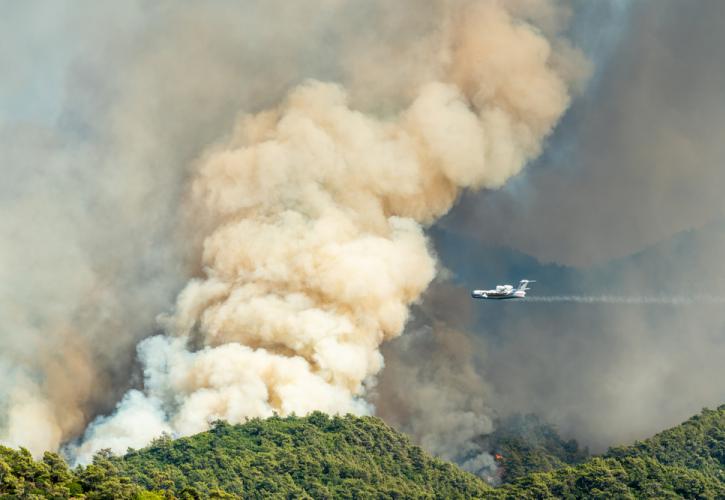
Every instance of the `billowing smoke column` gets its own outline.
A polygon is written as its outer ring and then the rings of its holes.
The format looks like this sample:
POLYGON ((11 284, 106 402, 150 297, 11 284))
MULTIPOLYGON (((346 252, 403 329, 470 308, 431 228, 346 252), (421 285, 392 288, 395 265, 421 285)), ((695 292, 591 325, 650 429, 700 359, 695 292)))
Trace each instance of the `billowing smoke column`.
MULTIPOLYGON (((569 103, 568 86, 581 71, 571 71, 581 58, 560 40, 557 53, 538 29, 511 14, 503 1, 473 2, 440 2, 444 19, 425 45, 432 49, 424 72, 431 76, 407 89, 409 104, 383 118, 352 109, 347 91, 339 85, 311 80, 293 89, 279 107, 244 117, 227 140, 209 150, 200 161, 190 189, 188 210, 194 227, 203 234, 202 275, 189 283, 179 295, 174 313, 163 320, 167 334, 146 339, 137 347, 144 374, 144 390, 128 392, 113 415, 96 419, 76 453, 81 462, 101 447, 123 452, 129 446, 141 446, 160 433, 187 434, 203 430, 217 418, 237 422, 249 417, 322 411, 364 413, 371 410, 363 398, 367 384, 383 367, 380 344, 401 334, 409 309, 434 278, 436 265, 421 228, 447 212, 462 188, 497 188, 540 152, 541 144, 569 103)), ((540 2, 513 2, 520 12, 540 7, 540 2)))

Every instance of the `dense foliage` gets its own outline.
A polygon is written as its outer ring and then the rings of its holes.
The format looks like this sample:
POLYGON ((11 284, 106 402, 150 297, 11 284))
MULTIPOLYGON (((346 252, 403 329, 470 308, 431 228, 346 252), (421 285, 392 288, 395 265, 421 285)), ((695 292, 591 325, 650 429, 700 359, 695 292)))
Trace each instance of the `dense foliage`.
POLYGON ((725 484, 725 404, 715 410, 704 409, 701 414, 695 416, 678 426, 660 433, 651 438, 628 447, 619 447, 611 449, 606 456, 621 459, 627 457, 650 457, 663 464, 681 467, 696 470, 712 476, 725 484))
POLYGON ((250 421, 242 425, 231 425, 218 421, 209 432, 178 440, 160 439, 142 451, 133 451, 114 461, 118 468, 140 485, 152 490, 169 490, 179 494, 186 492, 193 496, 226 493, 252 498, 288 497, 301 498, 360 498, 373 497, 394 498, 429 497, 448 498, 482 496, 488 489, 487 485, 477 478, 427 454, 378 419, 371 417, 333 417, 317 412, 305 418, 292 417, 250 421))
POLYGON ((41 461, 35 461, 27 449, 14 450, 0 446, 0 497, 29 499, 36 498, 77 498, 100 499, 133 498, 141 499, 150 498, 160 498, 149 493, 133 483, 130 478, 123 476, 111 461, 106 453, 98 454, 93 465, 71 471, 66 463, 59 455, 46 452, 41 461))
POLYGON ((619 459, 595 457, 583 464, 573 467, 569 466, 546 473, 534 473, 496 490, 492 497, 518 499, 563 498, 582 498, 599 499, 622 498, 690 498, 694 499, 717 498, 725 498, 725 484, 712 477, 695 470, 664 465, 651 458, 632 458, 619 459))
POLYGON ((317 412, 307 417, 255 419, 239 426, 217 421, 210 431, 186 438, 161 437, 141 451, 130 450, 124 457, 114 457, 106 452, 99 453, 91 465, 71 471, 57 455, 47 454, 43 461, 35 462, 26 450, 15 451, 4 448, 7 460, 0 463, 0 494, 27 498, 30 493, 53 498, 67 498, 71 495, 97 499, 132 498, 458 498, 483 497, 491 488, 480 479, 459 469, 453 465, 431 457, 378 419, 371 417, 333 417, 317 412))
POLYGON ((594 458, 578 466, 561 468, 551 472, 535 473, 520 479, 496 491, 495 496, 512 498, 725 498, 725 405, 716 410, 706 410, 682 424, 632 446, 614 448, 602 457, 594 458))
POLYGON ((41 460, 34 460, 28 451, 0 447, 0 498, 168 499, 187 498, 606 498, 725 498, 725 405, 716 410, 706 410, 679 426, 628 447, 614 448, 604 455, 581 462, 585 453, 572 442, 562 441, 553 430, 530 416, 507 422, 490 439, 491 446, 503 456, 499 461, 502 471, 513 466, 512 483, 493 489, 481 480, 427 454, 378 419, 371 417, 330 417, 318 412, 304 418, 292 417, 250 421, 239 426, 217 421, 210 431, 177 440, 162 436, 144 450, 131 450, 121 458, 101 451, 90 465, 71 470, 58 455, 47 452, 41 460), (522 473, 536 468, 545 472, 522 473))

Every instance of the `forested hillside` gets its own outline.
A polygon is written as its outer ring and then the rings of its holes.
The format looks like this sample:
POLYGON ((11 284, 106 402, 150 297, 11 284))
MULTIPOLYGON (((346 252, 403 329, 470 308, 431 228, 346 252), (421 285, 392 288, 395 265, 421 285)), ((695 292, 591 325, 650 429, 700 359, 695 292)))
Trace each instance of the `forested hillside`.
POLYGON ((614 448, 602 457, 595 457, 580 465, 563 467, 550 472, 530 474, 496 491, 496 495, 509 498, 683 498, 725 498, 725 404, 716 410, 706 410, 682 424, 631 446, 614 448))
POLYGON ((219 490, 246 497, 342 498, 347 497, 364 498, 374 496, 394 498, 431 496, 434 492, 441 498, 481 496, 489 489, 481 480, 449 464, 431 457, 409 442, 408 438, 394 431, 380 420, 372 417, 330 417, 320 412, 307 417, 271 418, 263 421, 253 420, 243 425, 234 426, 219 422, 208 432, 177 440, 161 439, 141 452, 131 452, 124 457, 113 461, 120 471, 147 489, 209 494, 219 490))
POLYGON ((618 447, 610 450, 606 456, 619 459, 651 457, 663 464, 697 470, 710 475, 725 483, 725 404, 717 410, 704 409, 702 413, 691 418, 683 424, 660 433, 651 438, 628 447, 618 447))
POLYGON ((38 462, 26 451, 0 447, 0 495, 4 498, 85 498, 94 499, 231 498, 637 498, 725 498, 725 405, 716 410, 706 410, 679 426, 628 447, 620 447, 576 465, 585 455, 573 442, 562 441, 554 431, 531 417, 503 424, 500 431, 487 439, 502 455, 499 462, 502 475, 516 480, 494 489, 482 480, 428 455, 378 419, 371 417, 330 417, 318 412, 306 417, 256 419, 239 426, 217 421, 210 431, 182 439, 160 438, 143 450, 130 450, 123 458, 100 452, 91 465, 70 470, 59 455, 48 453, 38 462), (522 470, 547 470, 525 474, 522 470), (506 467, 514 467, 516 472, 507 472, 506 467))
POLYGON ((55 455, 47 455, 45 460, 35 464, 26 452, 19 453, 6 449, 6 462, 0 462, 0 471, 7 469, 7 482, 0 474, 0 493, 21 495, 33 492, 64 498, 70 493, 85 493, 88 498, 162 498, 166 496, 184 498, 458 498, 483 497, 491 489, 485 482, 453 465, 431 457, 380 420, 373 417, 333 417, 317 412, 303 418, 293 417, 250 421, 240 426, 217 422, 210 431, 180 439, 160 438, 142 451, 131 450, 123 457, 112 457, 106 453, 98 454, 93 464, 70 473, 55 455))

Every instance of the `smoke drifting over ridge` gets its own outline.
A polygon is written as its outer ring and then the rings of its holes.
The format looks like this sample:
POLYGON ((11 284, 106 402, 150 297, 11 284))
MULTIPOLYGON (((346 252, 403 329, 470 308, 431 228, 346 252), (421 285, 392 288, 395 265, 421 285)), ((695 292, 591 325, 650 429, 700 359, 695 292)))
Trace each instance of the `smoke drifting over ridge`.
MULTIPOLYGON (((541 151, 541 144, 569 103, 568 87, 584 74, 581 56, 559 39, 554 46, 536 28, 514 17, 500 1, 434 3, 438 24, 417 47, 425 47, 429 55, 402 89, 405 100, 384 115, 362 113, 350 106, 352 97, 341 85, 310 81, 292 90, 279 107, 243 117, 230 137, 206 153, 196 167, 189 198, 192 226, 204 236, 202 256, 203 274, 189 283, 180 294, 173 314, 163 320, 167 334, 144 339, 138 349, 144 377, 143 389, 128 392, 113 415, 95 420, 76 452, 83 461, 96 449, 108 447, 118 452, 144 443, 161 432, 188 434, 205 429, 214 418, 238 421, 248 417, 307 412, 316 409, 332 412, 368 413, 364 387, 383 367, 379 344, 402 333, 409 309, 435 276, 435 261, 421 229, 448 211, 462 188, 499 187, 541 151)), ((520 2, 515 8, 534 17, 544 2, 520 2)))
POLYGON ((472 301, 457 300, 462 295, 467 295, 467 291, 451 285, 442 273, 425 294, 421 303, 414 306, 411 320, 403 337, 381 348, 387 364, 371 397, 376 406, 377 414, 392 425, 410 435, 427 450, 446 459, 454 461, 467 470, 495 482, 496 463, 479 438, 493 431, 494 410, 490 405, 492 389, 484 377, 483 367, 488 350, 482 339, 468 334, 474 326, 474 306, 472 301))

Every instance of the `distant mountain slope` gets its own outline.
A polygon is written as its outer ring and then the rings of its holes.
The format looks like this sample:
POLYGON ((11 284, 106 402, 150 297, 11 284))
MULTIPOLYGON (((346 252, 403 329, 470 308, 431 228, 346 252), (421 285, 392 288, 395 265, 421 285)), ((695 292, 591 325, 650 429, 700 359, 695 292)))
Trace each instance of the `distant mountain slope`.
POLYGON ((650 457, 665 465, 669 465, 693 469, 712 476, 725 484, 725 404, 715 410, 704 409, 701 414, 695 416, 678 426, 664 431, 651 438, 628 447, 617 447, 611 449, 605 456, 620 459, 631 457, 650 457))
POLYGON ((602 457, 595 457, 576 467, 567 466, 550 472, 531 474, 497 490, 493 495, 502 498, 721 498, 725 498, 725 404, 716 410, 706 410, 682 424, 662 432, 651 438, 628 447, 613 448, 602 457))
POLYGON ((585 463, 575 467, 568 466, 548 473, 534 473, 496 490, 489 498, 523 499, 564 498, 608 499, 615 498, 665 498, 720 499, 725 498, 725 485, 713 477, 692 469, 664 465, 651 458, 628 457, 621 459, 595 457, 585 463))
MULTIPOLYGON (((216 422, 210 431, 182 439, 160 438, 144 450, 131 450, 123 457, 116 457, 100 452, 91 465, 70 470, 59 456, 48 452, 41 461, 35 461, 27 451, 0 447, 0 498, 174 499, 209 498, 489 498, 501 499, 566 498, 725 498, 725 405, 716 410, 706 410, 682 424, 629 447, 613 448, 605 456, 592 458, 583 463, 520 476, 511 483, 495 489, 451 464, 432 458, 376 417, 330 417, 318 412, 305 417, 255 419, 239 426, 216 422)), ((489 439, 508 454, 500 462, 504 473, 507 466, 550 469, 560 463, 581 461, 582 453, 573 443, 561 441, 551 429, 528 416, 519 422, 519 440, 513 424, 489 439)))

